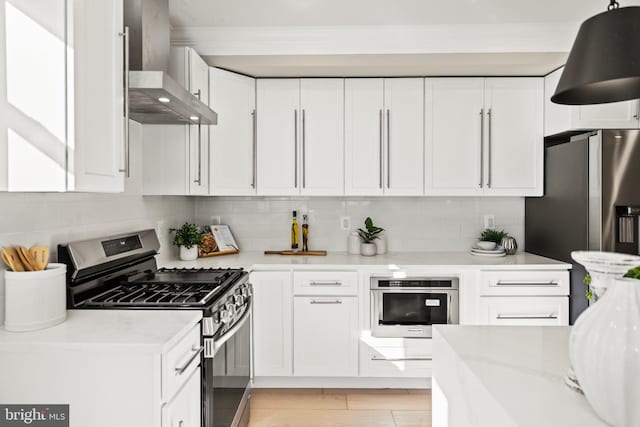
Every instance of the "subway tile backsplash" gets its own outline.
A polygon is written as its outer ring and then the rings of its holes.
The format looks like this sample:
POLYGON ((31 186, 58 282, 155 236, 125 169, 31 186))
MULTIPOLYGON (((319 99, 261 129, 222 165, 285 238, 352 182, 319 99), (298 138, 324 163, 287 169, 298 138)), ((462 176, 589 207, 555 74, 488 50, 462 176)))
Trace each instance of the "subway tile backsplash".
POLYGON ((365 218, 370 215, 376 224, 384 228, 390 251, 400 252, 415 251, 467 251, 476 240, 483 228, 483 217, 486 213, 495 215, 497 229, 504 229, 516 238, 520 248, 524 248, 524 198, 314 198, 298 198, 198 197, 195 204, 196 220, 199 224, 209 224, 213 216, 220 216, 222 223, 229 224, 242 250, 288 249, 290 242, 291 211, 299 210, 299 222, 303 213, 308 213, 310 224, 310 249, 324 249, 332 251, 346 251, 348 231, 341 230, 340 217, 347 216, 351 218, 352 230, 362 226, 365 218))

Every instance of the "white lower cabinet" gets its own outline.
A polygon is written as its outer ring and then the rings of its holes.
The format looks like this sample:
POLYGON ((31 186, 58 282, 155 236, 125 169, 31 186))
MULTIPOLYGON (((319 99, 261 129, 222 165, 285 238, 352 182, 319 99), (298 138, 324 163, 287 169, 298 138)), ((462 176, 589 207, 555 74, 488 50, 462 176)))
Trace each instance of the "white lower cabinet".
POLYGON ((419 339, 378 339, 373 342, 362 341, 360 345, 360 375, 364 377, 409 378, 426 378, 431 376, 432 364, 432 340, 428 338, 419 339), (381 344, 385 340, 390 344, 381 344))
POLYGON ((200 387, 201 372, 200 368, 197 368, 183 387, 170 402, 165 405, 162 410, 162 427, 201 427, 201 385, 200 387))
POLYGON ((545 326, 546 325, 557 326, 568 325, 569 318, 568 307, 568 296, 562 297, 481 297, 479 307, 479 323, 489 325, 545 326))
POLYGON ((320 297, 294 297, 294 336, 294 376, 326 376, 330 377, 347 376, 358 376, 358 354, 357 301, 356 297, 332 296, 320 297))
POLYGON ((283 272, 254 272, 250 275, 254 291, 253 300, 254 372, 255 376, 292 376, 292 280, 290 271, 283 272))

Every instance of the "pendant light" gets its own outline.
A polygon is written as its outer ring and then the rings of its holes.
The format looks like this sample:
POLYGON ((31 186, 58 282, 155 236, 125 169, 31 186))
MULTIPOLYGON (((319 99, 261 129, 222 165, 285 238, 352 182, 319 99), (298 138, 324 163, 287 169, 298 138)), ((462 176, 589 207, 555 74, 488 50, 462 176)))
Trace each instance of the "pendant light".
POLYGON ((577 105, 597 104, 629 100, 640 98, 640 6, 620 8, 617 1, 611 0, 607 11, 591 17, 581 25, 555 92, 550 101, 558 104, 577 105))

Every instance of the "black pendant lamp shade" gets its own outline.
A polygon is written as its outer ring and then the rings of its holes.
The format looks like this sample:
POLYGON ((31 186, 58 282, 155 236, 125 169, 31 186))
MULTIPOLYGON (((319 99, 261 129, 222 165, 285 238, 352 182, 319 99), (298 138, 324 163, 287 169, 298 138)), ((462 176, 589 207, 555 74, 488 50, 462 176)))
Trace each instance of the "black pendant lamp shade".
POLYGON ((630 7, 618 8, 617 2, 612 1, 607 11, 592 17, 584 22, 580 28, 557 87, 555 94, 551 97, 551 101, 558 104, 576 105, 597 104, 629 100, 640 98, 640 7, 630 7))

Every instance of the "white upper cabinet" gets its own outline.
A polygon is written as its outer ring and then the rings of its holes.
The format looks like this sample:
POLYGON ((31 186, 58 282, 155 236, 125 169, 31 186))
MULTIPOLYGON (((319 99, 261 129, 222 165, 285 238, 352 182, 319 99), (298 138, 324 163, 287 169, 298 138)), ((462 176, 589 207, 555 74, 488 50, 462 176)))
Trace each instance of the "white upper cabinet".
POLYGON ((260 79, 257 83, 257 191, 259 195, 342 195, 344 191, 343 164, 343 79, 260 79))
POLYGON ((301 195, 344 195, 344 79, 302 79, 300 83, 301 119, 301 157, 300 161, 301 181, 301 195))
POLYGON ((485 153, 485 194, 500 196, 541 196, 543 191, 543 155, 544 151, 543 128, 543 80, 539 78, 488 78, 485 82, 486 134, 485 153))
MULTIPOLYGON (((209 125, 162 125, 146 124, 142 126, 143 164, 143 193, 151 195, 207 195, 209 191, 209 125)), ((206 104, 209 102, 209 67, 192 48, 171 48, 170 69, 171 76, 188 90, 206 104)))
POLYGON ((635 100, 604 104, 577 106, 561 105, 551 102, 551 97, 555 92, 563 67, 546 76, 544 82, 545 115, 544 120, 544 136, 550 136, 567 131, 597 129, 627 129, 640 128, 640 100, 635 100))
POLYGON ((256 194, 257 165, 256 140, 256 111, 255 102, 256 96, 255 79, 238 74, 215 68, 210 68, 209 75, 209 103, 211 108, 217 112, 219 118, 218 125, 210 127, 210 195, 219 195, 247 196, 256 194))
POLYGON ((484 103, 484 78, 430 78, 425 81, 426 88, 425 93, 425 182, 426 194, 451 196, 458 195, 482 195, 483 191, 482 164, 483 160, 484 118, 486 113, 484 103))
POLYGON ((384 141, 383 137, 384 117, 384 79, 345 79, 345 195, 374 196, 383 195, 383 157, 384 141))
POLYGON ((385 144, 383 156, 384 182, 384 195, 401 196, 423 195, 424 147, 424 78, 394 78, 384 80, 384 92, 385 144))
POLYGON ((55 191, 120 192, 124 191, 124 81, 123 5, 121 1, 85 1, 75 0, 19 1, 3 2, 0 8, 0 46, 3 53, 0 57, 0 100, 3 118, 0 133, 0 163, 5 172, 0 175, 0 189, 12 191, 55 191))
POLYGON ((300 89, 300 81, 296 79, 258 79, 257 84, 257 128, 258 178, 257 189, 259 195, 299 195, 300 187, 298 166, 299 150, 299 141, 300 89))
POLYGON ((537 196, 542 194, 543 166, 543 136, 542 78, 436 78, 426 80, 426 139, 425 182, 427 195, 490 196, 537 196))

